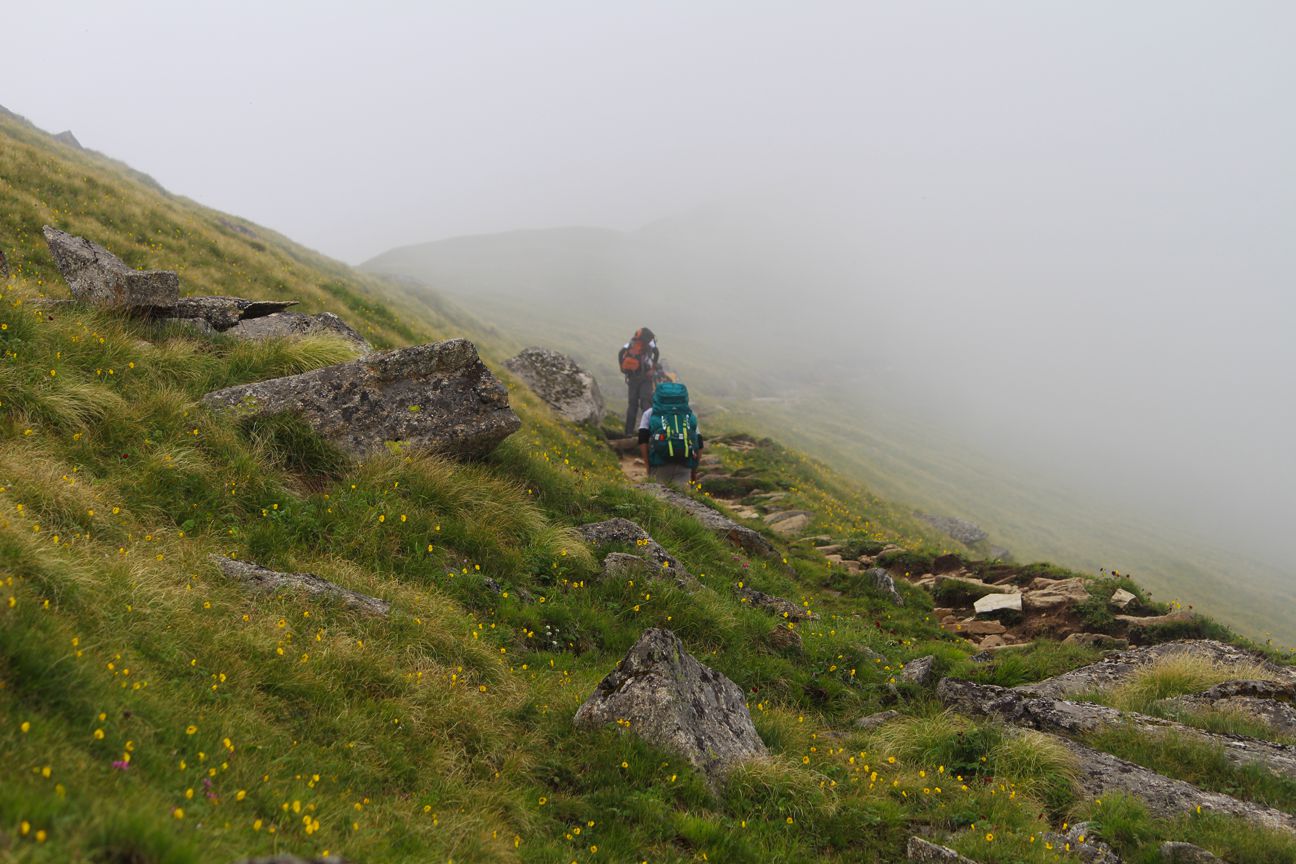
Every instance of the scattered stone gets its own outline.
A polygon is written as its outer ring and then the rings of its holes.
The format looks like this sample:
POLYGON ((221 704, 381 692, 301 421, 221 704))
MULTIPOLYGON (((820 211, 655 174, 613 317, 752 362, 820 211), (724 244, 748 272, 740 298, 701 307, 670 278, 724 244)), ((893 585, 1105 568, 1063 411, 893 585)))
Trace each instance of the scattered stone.
POLYGON ((1099 633, 1080 632, 1070 634, 1062 640, 1063 644, 1076 645, 1101 649, 1108 649, 1123 650, 1129 647, 1128 640, 1121 638, 1099 633))
POLYGON ((1112 595, 1109 601, 1111 605, 1122 610, 1127 608, 1133 602, 1137 600, 1136 595, 1122 588, 1118 588, 1112 595))
POLYGON ((797 630, 787 625, 780 624, 775 626, 770 632, 767 637, 771 646, 782 652, 795 653, 799 654, 803 649, 803 639, 797 630))
POLYGON ((642 549, 644 559, 654 561, 662 570, 670 570, 677 580, 692 580, 692 576, 682 564, 668 552, 640 526, 629 520, 622 518, 614 518, 605 521, 583 525, 576 529, 587 543, 598 545, 617 543, 642 549))
POLYGON ((953 850, 930 842, 915 836, 909 839, 906 851, 907 860, 911 862, 921 862, 921 864, 979 864, 961 855, 953 850))
POLYGON ((974 618, 956 622, 954 632, 967 636, 978 636, 1001 635, 1007 632, 1006 626, 1000 622, 993 619, 982 620, 974 618))
POLYGON ((241 321, 262 317, 280 312, 298 302, 294 300, 257 301, 228 296, 197 296, 180 298, 172 309, 167 311, 166 317, 181 319, 191 319, 203 321, 216 331, 226 331, 241 321))
POLYGON ((1086 586, 1088 581, 1078 577, 1069 579, 1053 580, 1041 577, 1035 579, 1023 594, 1023 604, 1026 609, 1032 611, 1045 611, 1074 606, 1089 599, 1090 595, 1086 586))
POLYGON ((1166 864, 1225 864, 1223 860, 1206 850, 1190 843, 1178 841, 1166 841, 1159 848, 1161 859, 1166 864))
POLYGON ((934 656, 927 655, 910 661, 905 664, 900 677, 902 682, 913 684, 924 688, 932 681, 934 656))
POLYGON ((765 556, 771 556, 776 553, 773 545, 761 534, 737 523, 702 503, 695 500, 680 492, 655 483, 647 483, 640 488, 668 504, 691 515, 710 531, 750 554, 765 556))
POLYGON ((740 587, 735 590, 742 602, 757 607, 766 609, 787 620, 795 622, 805 620, 817 620, 818 616, 809 610, 791 601, 781 598, 747 587, 740 587))
POLYGON ((505 362, 505 366, 562 416, 573 423, 596 425, 601 422, 605 412, 604 401, 595 378, 566 355, 541 347, 529 347, 505 362))
POLYGON ((652 745, 680 755, 701 771, 714 789, 718 789, 725 774, 742 761, 763 756, 767 751, 751 720, 742 689, 725 676, 699 662, 686 652, 679 638, 669 630, 654 628, 645 631, 612 673, 605 677, 573 717, 576 727, 589 730, 617 721, 629 721, 628 729, 652 745))
POLYGON ((226 577, 243 582, 257 589, 270 593, 277 593, 281 590, 301 591, 328 598, 336 598, 349 607, 368 614, 385 615, 390 614, 390 604, 380 599, 346 589, 313 574, 305 573, 284 573, 273 571, 250 562, 239 561, 221 555, 213 554, 208 557, 226 577))
POLYGON ((813 514, 803 510, 789 510, 767 514, 764 518, 765 523, 776 533, 782 536, 793 536, 802 532, 812 522, 813 514))
MULTIPOLYGON (((308 336, 338 336, 355 344, 363 354, 369 354, 373 348, 361 335, 335 314, 326 312, 312 315, 294 312, 278 312, 253 318, 246 318, 224 332, 229 336, 250 341, 297 338, 308 336)), ((465 340, 449 340, 455 342, 465 340)))
POLYGON ((988 594, 978 599, 974 603, 975 614, 979 616, 987 616, 1005 612, 1021 612, 1023 608, 1023 601, 1021 593, 1013 593, 1009 594, 988 594))
POLYGON ((978 644, 977 646, 982 652, 994 649, 1005 647, 1009 644, 1004 637, 1000 635, 993 634, 985 636, 978 644))
POLYGON ((322 436, 359 458, 395 442, 460 458, 485 456, 522 424, 508 405, 507 391, 481 361, 473 344, 462 338, 375 354, 369 357, 300 374, 228 388, 207 394, 202 401, 211 409, 230 409, 242 416, 262 416, 284 412, 298 413, 322 436))
POLYGON ((1192 654, 1207 658, 1218 665, 1258 664, 1282 681, 1296 681, 1296 668, 1281 666, 1267 662, 1261 656, 1235 646, 1213 640, 1183 640, 1135 648, 1111 655, 1097 662, 1036 683, 1021 686, 1017 689, 1040 696, 1062 697, 1069 693, 1109 688, 1129 679, 1140 669, 1156 662, 1162 658, 1182 654, 1192 654))
POLYGON ((179 297, 178 275, 171 271, 138 271, 132 269, 106 249, 84 238, 69 234, 47 225, 42 230, 57 266, 76 300, 101 306, 118 307, 149 312, 175 307, 179 297))
POLYGON ((1179 740, 1191 740, 1219 748, 1226 760, 1235 765, 1259 765, 1279 776, 1296 778, 1296 747, 1237 735, 1216 734, 1185 726, 1172 721, 1085 702, 1076 702, 1037 696, 1019 690, 947 678, 937 686, 937 696, 944 705, 965 714, 996 717, 1013 725, 1076 736, 1108 727, 1131 728, 1150 735, 1171 736, 1179 740))
POLYGON ((905 606, 904 600, 897 590, 893 578, 888 571, 882 568, 872 568, 866 574, 869 578, 874 589, 896 606, 905 606))
POLYGON ((817 545, 815 550, 826 556, 833 555, 837 556, 838 561, 842 559, 840 554, 844 549, 844 545, 837 543, 832 543, 825 545, 817 545))
POLYGON ((867 731, 871 731, 903 716, 898 710, 886 710, 861 717, 854 724, 856 728, 867 731))
POLYGON ((953 517, 919 513, 919 518, 966 546, 974 545, 987 539, 989 535, 978 526, 971 522, 953 517))
POLYGON ((1146 616, 1118 615, 1114 616, 1116 621, 1129 625, 1132 632, 1139 628, 1188 623, 1198 620, 1196 614, 1185 610, 1181 610, 1158 616, 1146 616))

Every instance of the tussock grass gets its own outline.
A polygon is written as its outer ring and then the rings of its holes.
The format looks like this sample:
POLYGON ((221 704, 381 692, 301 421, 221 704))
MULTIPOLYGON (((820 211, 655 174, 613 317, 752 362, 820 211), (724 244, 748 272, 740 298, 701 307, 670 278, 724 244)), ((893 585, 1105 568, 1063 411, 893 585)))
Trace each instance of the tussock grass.
POLYGON ((1276 676, 1260 663, 1219 664, 1209 658, 1191 654, 1175 654, 1163 658, 1138 671, 1126 682, 1110 689, 1107 695, 1111 705, 1126 710, 1143 712, 1162 699, 1201 692, 1217 684, 1232 680, 1276 680, 1276 676))

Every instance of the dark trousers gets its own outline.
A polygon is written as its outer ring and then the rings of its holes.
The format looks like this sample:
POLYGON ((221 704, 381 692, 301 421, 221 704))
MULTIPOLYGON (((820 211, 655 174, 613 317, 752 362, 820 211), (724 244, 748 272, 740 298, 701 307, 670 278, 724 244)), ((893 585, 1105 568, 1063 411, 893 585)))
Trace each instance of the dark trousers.
POLYGON ((642 414, 651 406, 654 384, 650 377, 628 379, 628 405, 626 417, 625 434, 629 436, 636 435, 642 414))

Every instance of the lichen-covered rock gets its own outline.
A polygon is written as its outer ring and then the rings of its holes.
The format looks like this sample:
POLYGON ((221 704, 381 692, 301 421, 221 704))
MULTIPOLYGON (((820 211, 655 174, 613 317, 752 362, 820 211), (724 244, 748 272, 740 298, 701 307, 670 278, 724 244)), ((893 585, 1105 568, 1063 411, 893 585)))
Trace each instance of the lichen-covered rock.
POLYGON ((165 312, 168 318, 201 320, 210 325, 217 332, 230 329, 241 321, 258 318, 280 312, 298 302, 294 300, 252 300, 229 296, 195 296, 180 298, 172 309, 165 312))
POLYGON ((1178 841, 1166 841, 1159 848, 1161 859, 1166 864, 1226 864, 1222 860, 1207 850, 1190 843, 1178 841))
POLYGON ((778 624, 773 627, 767 637, 769 644, 776 650, 784 653, 799 654, 803 649, 803 640, 800 634, 791 624, 778 624))
POLYGON ((669 570, 675 578, 682 580, 692 580, 692 576, 683 565, 641 527, 632 521, 622 518, 615 518, 579 526, 577 530, 586 542, 594 545, 621 544, 632 546, 641 551, 643 557, 654 562, 663 570, 669 570))
POLYGON ((705 775, 713 789, 718 788, 726 773, 740 762, 765 755, 767 751, 752 722, 742 690, 728 678, 696 660, 686 652, 680 640, 669 630, 655 628, 646 630, 614 670, 598 684, 593 694, 577 711, 573 720, 578 728, 595 728, 618 721, 628 721, 630 730, 652 745, 682 756, 705 775))
POLYGON ((816 620, 818 616, 810 610, 791 601, 762 592, 758 590, 744 586, 735 589, 742 603, 765 609, 784 619, 795 622, 806 620, 816 620))
POLYGON ((277 593, 282 590, 298 591, 335 599, 354 609, 368 614, 387 615, 390 611, 390 604, 380 599, 346 589, 313 574, 277 572, 249 562, 240 561, 214 554, 208 557, 225 576, 266 592, 277 593))
POLYGON ((505 366, 515 374, 563 417, 575 423, 597 425, 603 418, 605 411, 604 401, 595 378, 567 356, 555 351, 538 347, 529 347, 505 362, 505 366))
POLYGON ((691 515, 710 531, 750 554, 770 556, 775 553, 774 547, 764 536, 753 530, 737 523, 711 508, 677 491, 658 484, 649 483, 640 487, 645 491, 663 501, 691 515))
POLYGON ((904 600, 896 588, 894 579, 888 571, 883 568, 872 568, 865 574, 870 581, 875 591, 897 606, 904 606, 904 600))
POLYGON ((509 407, 507 391, 481 361, 471 341, 456 339, 387 352, 297 375, 228 388, 207 394, 203 401, 210 409, 234 411, 242 416, 261 416, 287 412, 299 415, 322 436, 355 456, 369 455, 392 442, 460 458, 484 456, 520 427, 521 421, 509 407))
POLYGON ((951 849, 928 841, 918 837, 910 837, 906 850, 907 860, 921 864, 977 864, 979 863, 965 857, 951 849))
POLYGON ((1296 700, 1296 682, 1277 682, 1261 680, 1238 680, 1224 682, 1198 694, 1180 696, 1163 701, 1162 705, 1194 709, 1211 708, 1238 711, 1248 714, 1268 726, 1272 734, 1287 737, 1296 737, 1296 705, 1291 704, 1296 700))
POLYGON ((933 673, 934 656, 927 655, 922 657, 911 660, 905 664, 900 677, 903 682, 925 687, 931 682, 933 673))
POLYGON ((302 313, 282 311, 258 317, 244 318, 224 332, 228 335, 236 338, 253 341, 281 338, 300 338, 305 336, 324 335, 338 336, 352 342, 366 355, 372 350, 372 345, 338 316, 327 312, 310 315, 302 313))
POLYGON ((84 238, 75 236, 46 225, 42 230, 56 264, 76 300, 97 305, 147 311, 173 308, 179 299, 179 282, 175 272, 158 270, 142 271, 133 270, 108 250, 84 238))
POLYGON ((642 557, 625 553, 611 552, 604 557, 599 578, 606 579, 624 580, 637 579, 648 579, 658 575, 661 568, 650 563, 642 557))

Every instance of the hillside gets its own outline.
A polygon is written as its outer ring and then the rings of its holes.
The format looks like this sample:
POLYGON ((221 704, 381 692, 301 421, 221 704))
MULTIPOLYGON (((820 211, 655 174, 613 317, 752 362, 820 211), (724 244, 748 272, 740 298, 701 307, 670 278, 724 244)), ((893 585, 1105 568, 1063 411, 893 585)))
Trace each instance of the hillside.
MULTIPOLYGON (((1006 416, 993 434, 936 405, 979 383, 951 368, 934 383, 910 381, 888 351, 925 352, 923 334, 880 340, 888 304, 869 285, 851 289, 868 316, 836 312, 833 277, 760 266, 768 257, 729 215, 700 211, 620 234, 586 227, 457 238, 393 249, 360 265, 367 272, 399 275, 450 297, 492 323, 513 351, 539 342, 572 355, 597 375, 614 403, 622 391, 614 351, 636 327, 649 323, 661 337, 666 356, 696 389, 714 427, 779 430, 778 437, 832 464, 840 472, 911 508, 970 519, 1022 560, 1047 558, 1090 573, 1102 568, 1133 572, 1155 593, 1205 610, 1254 638, 1296 644, 1296 620, 1286 612, 1296 601, 1289 565, 1234 538, 1202 532, 1111 495, 1081 489, 1063 473, 1010 457, 990 444, 1016 429, 1006 416), (846 360, 832 345, 852 346, 846 360)), ((788 244, 823 244, 823 238, 794 236, 786 225, 778 225, 788 244)))
POLYGON ((1178 614, 1123 578, 1088 579, 1053 566, 987 563, 851 480, 779 443, 774 429, 719 438, 708 449, 707 480, 691 506, 722 510, 773 551, 756 555, 630 480, 603 430, 568 425, 503 367, 512 343, 447 302, 337 264, 265 229, 165 193, 110 159, 62 144, 12 116, 0 116, 0 246, 11 269, 0 300, 0 754, 0 859, 25 862, 222 862, 278 853, 377 861, 898 861, 919 834, 982 862, 1074 862, 1097 841, 1066 834, 1081 819, 1130 861, 1154 861, 1162 840, 1193 841, 1237 862, 1296 859, 1296 778, 1265 763, 1231 761, 1218 733, 1246 733, 1260 759, 1291 739, 1250 714, 1209 703, 1208 687, 1248 677, 1291 694, 1291 658, 1255 648, 1209 619, 1178 614), (214 414, 201 400, 210 391, 339 364, 357 356, 354 344, 331 336, 247 340, 88 304, 49 305, 69 294, 41 231, 46 224, 94 240, 136 268, 175 270, 183 294, 297 299, 304 313, 334 312, 380 349, 467 336, 503 384, 523 426, 484 458, 467 462, 393 446, 354 460, 297 415, 214 414), (578 729, 572 717, 650 627, 673 631, 689 654, 732 681, 766 756, 738 764, 717 779, 641 736, 638 719, 578 729), (1161 657, 1087 693, 1127 719, 1152 712, 1183 734, 1177 740, 1100 724, 1079 731, 1019 732, 1014 722, 943 706, 939 677, 1004 687, 1043 680, 1099 659, 1119 639, 1154 650, 1197 636, 1230 641, 1200 662, 1161 657), (1142 802, 1137 788, 1096 794, 1090 761, 1073 747, 1113 752, 1192 786, 1194 797, 1142 802), (325 594, 285 587, 267 595, 232 577, 211 556, 326 579, 325 594), (1029 598, 1025 613, 988 619, 972 612, 981 594, 1029 598), (652 539, 599 541, 590 524, 628 518, 652 539), (1132 624, 1112 611, 1116 589, 1128 590, 1132 624), (336 587, 381 601, 357 610, 336 587))

